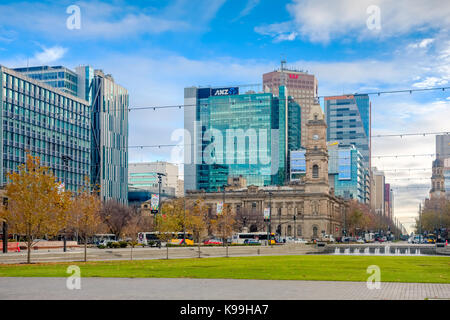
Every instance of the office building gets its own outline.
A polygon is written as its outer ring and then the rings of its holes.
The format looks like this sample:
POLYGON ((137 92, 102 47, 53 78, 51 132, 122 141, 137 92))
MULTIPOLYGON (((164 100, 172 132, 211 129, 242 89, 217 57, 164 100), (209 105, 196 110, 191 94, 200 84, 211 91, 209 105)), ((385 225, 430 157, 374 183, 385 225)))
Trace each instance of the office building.
POLYGON ((261 186, 286 184, 289 179, 289 150, 298 149, 302 133, 298 129, 301 125, 301 110, 299 104, 289 97, 284 87, 279 89, 279 96, 269 93, 251 93, 239 94, 240 87, 222 88, 203 88, 191 87, 185 89, 185 104, 196 106, 191 108, 185 108, 185 128, 190 136, 190 140, 185 140, 185 144, 192 147, 185 149, 184 184, 186 190, 197 190, 216 191, 228 184, 228 177, 244 177, 249 185, 261 186))
POLYGON ((436 135, 436 159, 444 160, 448 158, 450 158, 450 134, 446 134, 444 135, 436 135))
POLYGON ((389 183, 386 183, 385 186, 384 196, 385 204, 385 215, 391 220, 393 220, 394 215, 393 212, 393 199, 394 201, 393 195, 393 191, 391 188, 389 183))
POLYGON ((90 177, 91 135, 91 110, 88 102, 45 83, 29 77, 22 73, 0 66, 0 98, 2 109, 2 118, 0 130, 2 137, 0 149, 2 161, 0 170, 2 185, 7 184, 7 173, 17 171, 17 167, 26 162, 26 152, 29 151, 31 155, 39 157, 42 165, 49 167, 57 178, 70 190, 75 192, 80 191, 85 182, 85 177, 90 177))
POLYGON ((377 215, 381 216, 385 216, 385 177, 384 172, 380 171, 375 167, 373 166, 371 176, 371 197, 370 199, 371 207, 377 215))
POLYGON ((93 185, 101 185, 101 190, 100 194, 102 201, 115 200, 121 203, 126 204, 128 200, 128 118, 129 98, 128 91, 124 88, 116 83, 111 75, 106 75, 100 70, 96 70, 91 84, 92 96, 92 127, 93 133, 91 143, 92 150, 91 155, 92 169, 91 176, 93 185))
MULTIPOLYGON (((311 109, 307 124, 308 137, 306 139, 305 149, 296 155, 304 164, 305 170, 303 178, 295 183, 283 186, 266 186, 244 185, 245 179, 241 177, 229 182, 230 185, 220 192, 187 191, 186 197, 193 199, 203 199, 211 209, 211 214, 216 216, 218 204, 224 202, 235 214, 235 232, 247 231, 254 232, 273 232, 280 236, 301 237, 307 239, 321 239, 326 234, 337 236, 342 235, 342 224, 344 220, 346 206, 344 200, 330 193, 328 182, 328 157, 326 139, 326 126, 321 108, 316 104, 311 109), (264 223, 264 212, 269 212, 269 221, 264 223)), ((294 157, 296 153, 292 151, 290 156, 294 157)), ((299 162, 299 168, 303 165, 299 162)))
POLYGON ((74 71, 62 66, 38 66, 27 68, 20 68, 14 69, 38 81, 49 85, 71 95, 89 102, 91 113, 90 131, 92 136, 91 143, 91 184, 100 186, 101 200, 107 200, 114 199, 121 203, 126 203, 128 198, 127 194, 128 164, 128 115, 129 99, 127 90, 116 83, 111 75, 105 75, 102 70, 95 70, 89 66, 79 66, 74 71))
MULTIPOLYGON (((301 118, 306 120, 315 102, 315 99, 318 95, 318 81, 315 76, 304 71, 292 69, 288 69, 284 67, 284 63, 283 61, 280 68, 271 72, 263 74, 263 87, 265 92, 272 92, 276 97, 280 95, 279 89, 282 85, 288 90, 289 94, 301 107, 301 118)), ((304 121, 301 125, 301 148, 306 144, 306 124, 304 121)))
POLYGON ((129 188, 144 190, 147 190, 157 194, 159 190, 158 173, 162 174, 161 177, 161 193, 169 196, 174 197, 180 194, 179 185, 179 172, 178 168, 175 164, 159 161, 158 162, 136 163, 129 163, 128 181, 129 188))
POLYGON ((31 78, 48 85, 61 90, 62 91, 81 98, 87 100, 83 97, 78 95, 78 77, 77 73, 65 67, 61 66, 37 66, 33 67, 29 67, 17 68, 13 69, 13 70, 24 74, 31 78))
POLYGON ((325 97, 325 111, 327 126, 327 141, 336 141, 343 145, 354 145, 363 157, 364 166, 369 170, 371 166, 371 106, 368 95, 358 95, 349 95, 325 97))
POLYGON ((368 176, 366 167, 364 166, 363 159, 361 154, 354 145, 345 146, 336 142, 328 144, 329 164, 329 179, 330 187, 334 189, 335 194, 346 199, 354 199, 362 203, 369 203, 370 199, 368 198, 366 188, 368 176))

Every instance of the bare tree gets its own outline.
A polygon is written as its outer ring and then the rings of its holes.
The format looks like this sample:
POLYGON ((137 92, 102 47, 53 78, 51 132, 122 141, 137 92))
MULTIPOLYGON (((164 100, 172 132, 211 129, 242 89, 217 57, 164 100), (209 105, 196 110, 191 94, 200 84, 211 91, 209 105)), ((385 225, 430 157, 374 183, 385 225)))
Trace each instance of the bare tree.
POLYGON ((140 214, 135 211, 134 210, 134 214, 128 222, 124 229, 124 235, 131 238, 130 239, 131 252, 130 259, 133 260, 133 250, 134 248, 137 244, 138 233, 144 230, 143 228, 144 222, 144 218, 140 214))
POLYGON ((111 233, 115 234, 118 239, 122 236, 124 230, 130 220, 134 215, 133 210, 125 205, 121 204, 114 200, 110 200, 104 203, 100 211, 100 215, 103 221, 110 231, 111 233))

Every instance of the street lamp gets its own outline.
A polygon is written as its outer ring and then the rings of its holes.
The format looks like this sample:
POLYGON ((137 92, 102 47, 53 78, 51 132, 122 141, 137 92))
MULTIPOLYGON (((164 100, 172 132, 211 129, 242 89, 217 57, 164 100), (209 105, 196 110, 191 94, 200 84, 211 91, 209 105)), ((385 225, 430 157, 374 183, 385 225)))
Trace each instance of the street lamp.
POLYGON ((272 193, 273 192, 269 191, 269 219, 267 221, 267 240, 268 245, 270 245, 270 241, 271 227, 271 214, 272 216, 271 203, 272 193))
MULTIPOLYGON (((63 155, 62 158, 62 162, 63 160, 65 170, 64 171, 64 181, 65 189, 68 188, 67 177, 68 171, 68 167, 69 161, 73 160, 72 159, 71 157, 67 155, 63 155)), ((66 234, 66 230, 64 227, 63 242, 63 252, 66 252, 67 250, 67 243, 66 234)))

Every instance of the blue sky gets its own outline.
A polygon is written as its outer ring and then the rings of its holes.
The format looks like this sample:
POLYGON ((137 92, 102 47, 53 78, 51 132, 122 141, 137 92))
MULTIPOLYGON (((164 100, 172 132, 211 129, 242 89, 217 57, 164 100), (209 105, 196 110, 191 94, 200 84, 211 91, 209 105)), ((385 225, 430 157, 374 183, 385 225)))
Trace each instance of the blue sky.
MULTIPOLYGON (((3 1, 0 5, 0 63, 8 67, 31 65, 64 65, 72 68, 81 64, 88 64, 112 74, 116 81, 129 89, 131 106, 183 104, 183 87, 194 85, 210 85, 260 83, 264 72, 277 68, 281 57, 285 58, 289 66, 307 70, 317 76, 319 83, 319 95, 325 95, 395 89, 447 86, 450 79, 450 4, 439 0, 369 0, 289 0, 285 1, 263 0, 86 1, 3 1), (72 5, 80 7, 81 29, 69 30, 66 25, 69 15, 65 10, 72 5), (369 28, 368 21, 379 22, 379 28, 369 28), (373 4, 379 9, 379 17, 373 9, 373 4)), ((406 94, 372 97, 373 134, 408 132, 450 131, 448 120, 450 99, 447 91, 438 93, 406 94)), ((147 110, 130 112, 130 145, 169 144, 172 130, 183 127, 183 110, 155 111, 147 110)), ((425 137, 374 139, 372 153, 376 155, 395 154, 434 153, 434 136, 425 137)), ((407 222, 417 211, 419 200, 427 195, 426 189, 396 191, 395 212, 407 222)), ((430 171, 410 173, 415 178, 429 178, 431 171, 431 159, 425 158, 408 159, 374 159, 372 163, 381 169, 430 167, 430 171)), ((170 150, 147 150, 130 150, 130 161, 170 160, 170 150)), ((412 183, 430 185, 428 180, 418 179, 414 181, 391 180, 393 185, 402 186, 412 183)), ((386 172, 388 180, 405 176, 386 172)))

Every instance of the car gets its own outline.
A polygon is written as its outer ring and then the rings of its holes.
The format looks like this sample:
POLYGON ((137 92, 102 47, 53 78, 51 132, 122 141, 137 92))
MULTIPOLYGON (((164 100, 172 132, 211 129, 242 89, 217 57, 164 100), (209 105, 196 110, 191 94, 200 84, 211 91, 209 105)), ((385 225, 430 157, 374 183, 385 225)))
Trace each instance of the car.
POLYGON ((304 239, 300 238, 296 239, 294 239, 294 243, 299 244, 305 244, 308 242, 304 239))
POLYGON ((359 243, 365 243, 364 239, 360 238, 359 239, 358 238, 356 242, 359 243))
POLYGON ((325 236, 324 234, 322 241, 327 242, 335 242, 335 240, 333 236, 331 235, 326 234, 325 236))
POLYGON ((261 243, 257 240, 253 239, 245 239, 244 242, 244 244, 259 244, 261 243))
POLYGON ((208 245, 223 245, 223 241, 219 239, 215 238, 211 238, 213 239, 208 239, 203 242, 203 244, 208 245))

